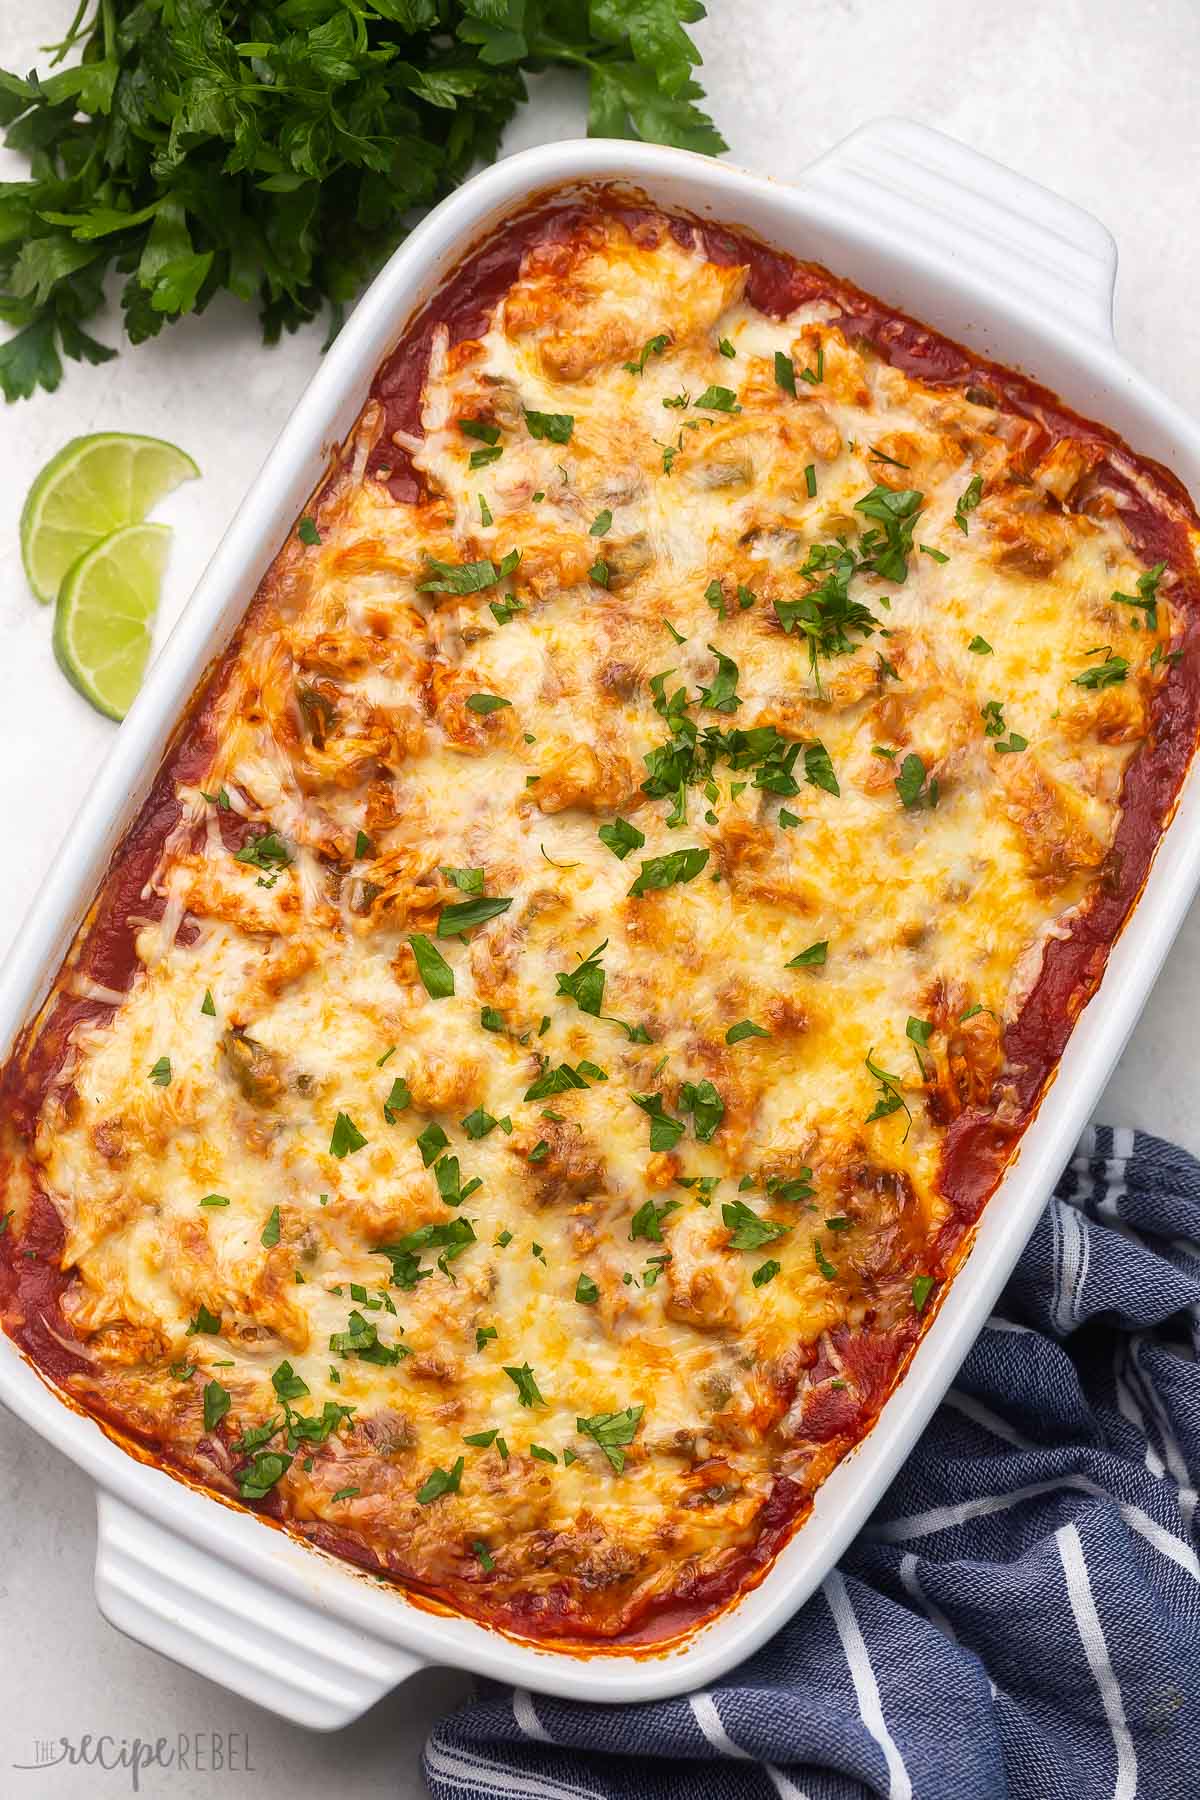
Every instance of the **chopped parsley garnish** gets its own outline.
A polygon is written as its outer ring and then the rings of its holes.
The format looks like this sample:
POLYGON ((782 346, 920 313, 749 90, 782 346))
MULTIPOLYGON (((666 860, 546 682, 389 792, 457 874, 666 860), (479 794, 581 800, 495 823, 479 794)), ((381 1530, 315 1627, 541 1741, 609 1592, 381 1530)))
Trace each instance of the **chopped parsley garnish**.
MULTIPOLYGON (((478 1239, 470 1221, 460 1218, 422 1225, 393 1243, 378 1246, 371 1253, 387 1257, 391 1261, 393 1285, 404 1290, 413 1290, 419 1280, 428 1278, 431 1272, 421 1267, 420 1256, 422 1251, 432 1248, 440 1250, 438 1265, 444 1274, 449 1274, 448 1265, 462 1255, 478 1239)), ((492 1327, 489 1335, 496 1336, 492 1327)))
POLYGON ((291 1465, 293 1457, 286 1453, 274 1451, 260 1451, 253 1458, 248 1469, 238 1476, 239 1493, 243 1499, 263 1499, 279 1481, 291 1465))
POLYGON ((356 859, 366 858, 374 854, 374 845, 369 835, 359 828, 356 835, 354 854, 356 859))
POLYGON ((606 589, 610 586, 610 571, 608 563, 602 559, 598 559, 589 569, 588 574, 589 578, 598 585, 606 589))
POLYGON ((216 1008, 211 990, 206 989, 204 995, 201 1007, 201 1013, 205 1016, 216 1017, 216 1008))
POLYGON ((422 1505, 427 1505, 447 1494, 458 1492, 465 1461, 463 1457, 459 1456, 450 1471, 436 1466, 416 1493, 416 1501, 422 1505))
POLYGON ((767 1285, 781 1272, 781 1264, 776 1260, 768 1260, 757 1267, 752 1274, 752 1284, 757 1288, 767 1285))
POLYGON ((729 1045, 734 1045, 747 1039, 755 1037, 769 1037, 771 1033, 748 1018, 740 1021, 729 1028, 725 1035, 725 1042, 729 1045))
POLYGON ((909 1016, 906 1025, 906 1037, 912 1043, 918 1067, 923 1079, 927 1078, 927 1070, 920 1051, 927 1047, 933 1028, 933 1022, 909 1016))
POLYGON ((545 1447, 531 1442, 529 1446, 529 1454, 535 1459, 548 1462, 557 1466, 557 1454, 545 1447))
POLYGON ((625 1448, 632 1443, 644 1412, 644 1406, 640 1404, 620 1411, 594 1415, 589 1418, 576 1417, 576 1431, 592 1439, 601 1449, 615 1473, 621 1474, 625 1465, 625 1448))
POLYGON ((355 1310, 350 1313, 346 1332, 330 1335, 328 1349, 344 1357, 354 1356, 365 1362, 378 1366, 394 1366, 410 1353, 407 1346, 400 1344, 389 1346, 379 1340, 376 1326, 364 1318, 360 1311, 355 1310))
POLYGON ((488 1135, 496 1126, 498 1122, 496 1118, 479 1105, 459 1122, 470 1140, 478 1140, 488 1135))
POLYGON ((523 604, 514 596, 509 596, 502 600, 489 602, 489 609, 498 623, 502 625, 511 621, 515 614, 524 610, 523 604))
POLYGON ((648 1198, 636 1211, 631 1221, 629 1236, 630 1241, 644 1240, 659 1243, 663 1241, 661 1226, 664 1219, 679 1208, 680 1202, 672 1200, 659 1204, 648 1198))
POLYGON ((585 1090, 589 1084, 582 1074, 565 1062, 555 1067, 547 1065, 540 1076, 532 1083, 523 1096, 525 1102, 548 1098, 556 1094, 574 1090, 585 1090))
POLYGON ((635 826, 623 818, 618 817, 612 823, 600 826, 597 834, 600 840, 618 859, 623 860, 635 849, 643 847, 646 841, 643 833, 635 826))
POLYGON ((1084 670, 1072 678, 1072 683, 1088 689, 1098 690, 1124 682, 1127 678, 1129 667, 1127 659, 1114 655, 1108 648, 1104 662, 1084 670))
POLYGON ((492 1326, 476 1328, 476 1351, 481 1353, 488 1341, 495 1341, 498 1337, 497 1327, 492 1326))
POLYGON ((785 808, 781 807, 778 816, 778 821, 781 829, 794 829, 804 822, 801 818, 785 808))
POLYGON ((193 1320, 189 1322, 186 1335, 220 1335, 222 1319, 209 1311, 205 1305, 201 1303, 193 1320))
POLYGON ((911 1292, 913 1310, 919 1314, 923 1312, 935 1284, 935 1277, 926 1274, 913 1277, 911 1292))
POLYGON ((360 1487, 351 1485, 340 1489, 331 1496, 331 1505, 356 1497, 360 1492, 360 1487))
POLYGON ((649 892, 667 888, 676 884, 689 882, 702 872, 709 860, 710 850, 693 847, 670 852, 662 856, 643 861, 638 876, 628 892, 631 897, 641 897, 649 892))
POLYGON ((907 558, 912 551, 914 527, 924 504, 924 493, 911 489, 895 490, 877 486, 855 504, 855 510, 876 521, 881 529, 865 533, 859 543, 860 567, 867 567, 886 579, 903 584, 907 575, 907 558))
POLYGON ((455 1207, 460 1205, 483 1185, 480 1177, 474 1177, 463 1183, 458 1156, 446 1156, 440 1158, 434 1166, 434 1174, 439 1196, 445 1205, 455 1207))
POLYGON ((556 973, 557 995, 574 1000, 582 1012, 597 1017, 601 1016, 606 976, 599 959, 607 945, 607 939, 591 951, 574 971, 556 973))
POLYGON ((330 1143, 330 1154, 340 1159, 365 1147, 368 1140, 358 1129, 351 1117, 346 1113, 339 1111, 336 1116, 330 1143))
POLYGON ((167 1056, 161 1056, 149 1070, 149 1079, 157 1085, 166 1086, 170 1084, 172 1077, 171 1062, 167 1056))
MULTIPOLYGON (((804 749, 805 776, 808 783, 836 797, 840 796, 840 789, 829 754, 822 742, 818 740, 804 749)), ((767 785, 756 781, 756 785, 767 785)))
POLYGON ((492 448, 499 443, 501 433, 499 427, 475 419, 459 418, 457 422, 460 432, 492 448))
POLYGON ((305 515, 299 520, 298 533, 299 540, 309 546, 319 545, 322 541, 321 536, 315 522, 311 516, 305 515))
POLYGON ((739 675, 738 665, 711 643, 706 647, 717 660, 717 669, 711 685, 700 689, 699 704, 705 709, 724 714, 732 714, 743 704, 736 692, 739 675))
POLYGON ((946 564, 950 559, 948 554, 932 546, 923 543, 919 545, 920 552, 928 556, 939 564, 946 564))
POLYGON ((201 1198, 198 1204, 203 1207, 218 1208, 229 1206, 231 1202, 228 1197, 216 1193, 212 1193, 201 1198))
POLYGON ((742 1201, 736 1200, 722 1204, 722 1220, 730 1232, 729 1248, 751 1251, 789 1234, 791 1228, 771 1220, 762 1218, 742 1201))
POLYGON ((231 1394, 218 1382, 214 1380, 207 1383, 203 1391, 203 1410, 204 1428, 206 1432, 212 1432, 230 1410, 231 1402, 231 1394))
POLYGON ((280 1209, 277 1204, 269 1214, 260 1236, 260 1242, 263 1247, 271 1248, 279 1243, 281 1227, 280 1209))
POLYGON ((777 350, 774 355, 774 375, 777 386, 794 398, 796 394, 796 374, 793 359, 789 355, 777 350))
POLYGON ((899 1089, 899 1077, 884 1070, 872 1060, 872 1054, 868 1053, 865 1059, 868 1070, 879 1086, 879 1097, 866 1122, 871 1122, 889 1116, 902 1109, 906 1115, 907 1123, 902 1142, 906 1142, 912 1125, 912 1114, 899 1089))
POLYGON ((813 944, 783 965, 788 968, 816 967, 823 966, 827 961, 828 940, 822 940, 813 944))
POLYGON ((817 485, 815 465, 811 463, 804 468, 806 490, 808 498, 815 498, 817 493, 817 485))
POLYGON ((419 976, 431 998, 443 998, 453 996, 455 992, 455 977, 452 969, 429 939, 421 934, 412 934, 408 940, 411 947, 419 976))
POLYGON ((967 647, 970 652, 980 655, 993 654, 993 648, 982 636, 976 634, 970 641, 967 647))
POLYGON ((570 442, 574 425, 574 415, 546 413, 525 408, 524 413, 525 421, 530 435, 536 439, 549 441, 564 445, 570 442))
POLYGON ((582 1272, 578 1277, 574 1293, 574 1300, 580 1305, 592 1305, 598 1301, 600 1291, 598 1286, 594 1280, 582 1272))
POLYGON ((837 1280, 837 1270, 825 1255, 819 1238, 813 1240, 814 1259, 821 1274, 828 1281, 837 1280))
POLYGON ((428 1169, 448 1144, 449 1140, 442 1126, 435 1121, 430 1121, 415 1140, 422 1157, 423 1165, 428 1169))
POLYGON ((279 870, 290 865, 293 860, 292 854, 280 836, 273 829, 252 840, 236 853, 234 860, 264 870, 279 870))
POLYGON ((589 535, 595 537, 602 537, 611 529, 613 515, 610 509, 603 509, 596 517, 589 529, 589 535))
POLYGON ((516 1386, 519 1402, 522 1407, 529 1408, 546 1404, 529 1364, 525 1363, 522 1367, 504 1366, 504 1372, 516 1386))
POLYGON ((892 457, 875 446, 869 446, 868 453, 870 457, 883 463, 907 472, 910 465, 892 457))
POLYGON ((503 1032, 505 1028, 504 1014, 492 1006, 482 1006, 480 1014, 480 1022, 481 1028, 492 1032, 503 1032))
POLYGON ((983 493, 983 478, 977 474, 971 480, 956 504, 954 516, 955 523, 964 535, 969 534, 968 515, 979 506, 983 493))
POLYGON ((483 1540, 475 1540, 472 1545, 472 1549, 485 1573, 492 1573, 496 1566, 494 1559, 483 1540))
POLYGON ((824 367, 823 344, 818 345, 815 369, 805 369, 800 372, 800 378, 810 385, 818 385, 823 381, 824 367))
POLYGON ((695 401, 696 408, 736 414, 742 410, 733 391, 722 386, 710 385, 695 401))
POLYGON ((939 795, 937 779, 930 780, 926 787, 927 771, 922 759, 917 753, 909 753, 902 761, 900 771, 893 784, 904 807, 909 810, 914 810, 924 805, 936 807, 939 795))
POLYGON ((795 600, 778 599, 773 603, 777 618, 787 634, 797 631, 808 640, 810 666, 819 687, 818 658, 848 655, 854 648, 851 632, 866 638, 878 628, 878 621, 865 605, 850 598, 849 583, 859 567, 854 552, 844 545, 816 545, 799 572, 806 577, 823 572, 823 579, 795 600))
POLYGON ((406 1080, 402 1077, 396 1077, 386 1099, 383 1103, 383 1112, 386 1124, 394 1124, 399 1113, 407 1109, 412 1104, 412 1096, 406 1080))
POLYGON ((536 1163, 545 1160, 549 1154, 550 1146, 547 1140, 542 1139, 528 1152, 527 1162, 536 1163))
POLYGON ((478 692, 467 696, 466 703, 467 709, 481 716, 486 716, 502 709, 511 707, 511 701, 504 697, 484 692, 478 692))
POLYGON ((512 904, 511 897, 502 898, 481 896, 466 901, 445 906, 440 910, 437 927, 437 937, 442 938, 455 937, 508 911, 512 904))
POLYGON ((1146 629, 1154 631, 1157 627, 1157 592, 1160 579, 1166 567, 1165 562, 1160 562, 1139 576, 1136 583, 1137 595, 1131 596, 1115 590, 1110 597, 1112 602, 1142 610, 1146 629))
POLYGON ((718 340, 718 350, 721 355, 727 358, 731 359, 735 358, 737 353, 731 342, 727 338, 723 337, 718 340))
POLYGON ((285 1360, 276 1368, 271 1377, 274 1390, 280 1400, 288 1401, 308 1396, 311 1391, 304 1379, 296 1374, 290 1362, 285 1360))
POLYGON ((704 1143, 712 1139, 724 1116, 725 1109, 723 1100, 711 1080, 705 1079, 697 1084, 685 1081, 681 1085, 678 1104, 681 1110, 692 1114, 696 1138, 704 1143))
POLYGON ((667 348, 670 340, 666 333, 656 335, 647 340, 636 360, 627 362, 623 366, 626 371, 637 376, 642 376, 649 357, 662 355, 667 348))
POLYGON ((630 1094, 632 1101, 651 1118, 650 1147, 652 1151, 668 1151, 674 1148, 684 1134, 685 1124, 666 1113, 661 1093, 647 1094, 630 1094))
POLYGON ((1008 730, 1003 717, 1002 702, 989 699, 980 709, 980 715, 984 722, 985 735, 990 738, 1003 738, 1008 730))
POLYGON ((514 572, 520 561, 521 552, 514 549, 503 556, 498 565, 489 558, 463 564, 446 563, 430 556, 427 560, 427 579, 417 584, 418 591, 466 596, 494 586, 514 572))

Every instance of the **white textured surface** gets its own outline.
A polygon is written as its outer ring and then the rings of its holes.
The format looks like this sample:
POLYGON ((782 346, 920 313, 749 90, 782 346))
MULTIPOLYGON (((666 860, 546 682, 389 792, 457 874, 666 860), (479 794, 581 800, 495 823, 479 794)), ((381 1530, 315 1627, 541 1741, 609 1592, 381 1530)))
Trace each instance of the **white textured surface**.
MULTIPOLYGON (((739 162, 783 180, 866 118, 901 111, 952 133, 1098 213, 1121 246, 1117 336, 1131 359, 1194 414, 1200 413, 1200 324, 1192 300, 1200 273, 1200 245, 1187 227, 1200 181, 1200 51, 1193 0, 1149 0, 1135 11, 1119 0, 1061 0, 1051 9, 1022 0, 963 7, 954 0, 914 0, 896 10, 866 0, 834 0, 819 9, 778 0, 710 0, 712 18, 698 30, 714 112, 739 162)), ((15 541, 20 502, 35 470, 72 434, 120 427, 172 437, 197 457, 205 475, 162 510, 178 528, 163 616, 169 625, 318 358, 317 330, 263 352, 250 316, 219 303, 205 316, 98 370, 71 366, 60 393, 0 414, 0 716, 6 750, 0 781, 5 851, 0 899, 0 954, 35 897, 114 729, 91 712, 58 675, 49 646, 49 617, 26 594, 15 541)), ((425 1724, 464 1690, 460 1677, 425 1674, 338 1739, 322 1739, 285 1725, 121 1638, 96 1615, 90 1589, 95 1526, 89 1484, 39 1439, 0 1417, 0 1530, 9 1549, 0 1583, 0 1640, 21 1649, 8 1663, 0 1729, 0 1792, 81 1798, 128 1792, 128 1775, 79 1769, 17 1774, 10 1765, 33 1760, 34 1739, 105 1732, 147 1738, 183 1731, 248 1732, 253 1773, 153 1775, 145 1786, 155 1797, 232 1796, 421 1793, 416 1755, 425 1724)), ((1172 1135, 1200 1151, 1191 1048, 1200 995, 1200 913, 1192 913, 1099 1114, 1172 1135)), ((568 81, 548 78, 511 136, 511 149, 580 130, 582 99, 568 81)), ((23 70, 35 57, 29 14, 51 11, 0 0, 0 63, 23 70)))

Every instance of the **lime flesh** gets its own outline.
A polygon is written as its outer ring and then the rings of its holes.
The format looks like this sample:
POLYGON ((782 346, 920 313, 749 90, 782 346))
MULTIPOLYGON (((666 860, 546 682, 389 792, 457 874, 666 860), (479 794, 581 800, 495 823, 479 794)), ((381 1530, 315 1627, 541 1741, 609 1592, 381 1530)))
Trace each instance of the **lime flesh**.
POLYGON ((171 538, 169 526, 140 522, 110 533, 74 563, 58 591, 53 638, 55 656, 70 681, 91 704, 112 719, 123 719, 140 687, 151 648, 152 629, 171 538))
POLYGON ((46 603, 54 601, 64 578, 75 562, 107 535, 144 519, 153 506, 182 482, 199 475, 196 463, 182 451, 161 439, 122 433, 99 433, 73 439, 41 470, 28 493, 20 520, 21 553, 26 574, 36 598, 46 603))

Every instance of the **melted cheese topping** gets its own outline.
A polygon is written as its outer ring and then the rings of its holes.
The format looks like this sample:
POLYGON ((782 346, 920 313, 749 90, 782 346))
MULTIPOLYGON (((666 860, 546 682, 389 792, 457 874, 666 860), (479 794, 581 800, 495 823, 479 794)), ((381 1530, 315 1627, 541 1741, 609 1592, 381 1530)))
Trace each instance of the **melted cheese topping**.
POLYGON ((154 874, 166 917, 141 929, 137 977, 108 1022, 75 1033, 69 1094, 46 1102, 37 1145, 41 1179, 66 1223, 64 1311, 93 1365, 75 1384, 232 1492, 275 1497, 298 1530, 328 1527, 378 1566, 478 1607, 520 1596, 524 1618, 615 1633, 656 1596, 691 1591, 752 1541, 780 1476, 811 1490, 862 1426, 872 1391, 870 1346, 907 1331, 941 1269, 934 1246, 949 1211, 937 1184, 947 1127, 966 1104, 1004 1104, 1004 1031, 1036 977, 1044 943, 1095 890, 1171 633, 1170 576, 1149 608, 1111 599, 1140 592, 1118 509, 1089 486, 1093 449, 1067 440, 1036 461, 1031 427, 980 396, 922 386, 843 334, 833 301, 776 321, 745 303, 743 269, 717 266, 678 232, 637 232, 602 214, 531 253, 479 342, 436 341, 411 454, 427 497, 405 506, 362 470, 381 421, 368 405, 343 472, 278 558, 216 703, 216 752, 154 874), (453 907, 487 898, 504 904, 455 936, 453 907))

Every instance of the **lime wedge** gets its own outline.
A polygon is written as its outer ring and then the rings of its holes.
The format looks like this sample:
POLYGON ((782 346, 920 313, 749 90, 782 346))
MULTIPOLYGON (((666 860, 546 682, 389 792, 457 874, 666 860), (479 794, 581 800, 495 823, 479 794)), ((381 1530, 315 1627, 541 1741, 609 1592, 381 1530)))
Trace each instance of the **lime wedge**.
POLYGON ((107 534, 144 519, 154 505, 183 482, 199 475, 197 464, 180 449, 160 439, 123 433, 100 433, 71 439, 38 474, 25 501, 20 522, 21 553, 27 577, 35 596, 46 604, 54 600, 65 575, 75 561, 107 534))
POLYGON ((140 522, 113 532, 75 561, 60 588, 56 607, 53 639, 56 658, 71 682, 94 707, 115 720, 123 719, 139 689, 151 648, 152 628, 171 537, 169 526, 140 522))

